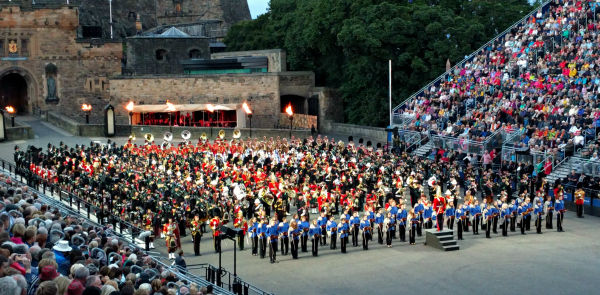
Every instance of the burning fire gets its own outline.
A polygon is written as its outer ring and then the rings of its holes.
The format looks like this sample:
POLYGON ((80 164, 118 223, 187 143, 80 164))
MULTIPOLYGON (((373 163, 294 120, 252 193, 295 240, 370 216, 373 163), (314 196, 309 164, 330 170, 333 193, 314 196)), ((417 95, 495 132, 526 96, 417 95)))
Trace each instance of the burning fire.
POLYGON ((15 109, 11 106, 7 106, 6 109, 8 113, 13 114, 15 113, 15 109))
POLYGON ((173 104, 171 104, 168 100, 166 103, 167 106, 166 111, 171 112, 176 111, 176 110, 173 104))
POLYGON ((285 111, 286 111, 286 112, 289 116, 293 116, 294 112, 293 114, 291 103, 290 105, 288 105, 285 111))
POLYGON ((212 104, 208 104, 207 107, 208 111, 212 113, 213 111, 214 113, 214 108, 212 104))
POLYGON ((252 112, 249 107, 247 103, 245 102, 244 101, 242 108, 243 106, 243 108, 247 114, 251 114, 252 112))
POLYGON ((129 102, 126 107, 126 111, 127 110, 130 112, 132 112, 134 108, 134 104, 133 102, 129 102))
POLYGON ((81 107, 83 111, 90 111, 92 110, 92 106, 87 104, 82 104, 82 107, 81 107))

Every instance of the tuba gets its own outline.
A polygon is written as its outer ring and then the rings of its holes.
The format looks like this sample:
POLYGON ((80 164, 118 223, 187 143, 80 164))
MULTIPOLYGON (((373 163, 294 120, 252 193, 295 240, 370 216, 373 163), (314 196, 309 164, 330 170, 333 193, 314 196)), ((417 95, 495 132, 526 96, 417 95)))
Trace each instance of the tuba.
POLYGON ((145 140, 149 142, 153 142, 154 140, 154 136, 150 133, 146 133, 144 136, 145 140))
POLYGON ((344 148, 344 142, 340 140, 338 143, 339 148, 342 149, 344 148))
POLYGON ((173 137, 172 133, 168 132, 165 132, 164 137, 164 141, 161 145, 161 147, 164 151, 164 149, 169 149, 171 147, 171 143, 170 142, 173 138, 173 137))
POLYGON ((233 133, 233 138, 236 139, 240 138, 241 137, 241 133, 239 129, 235 129, 233 133))
POLYGON ((202 141, 206 141, 207 140, 207 136, 206 133, 202 133, 200 137, 200 138, 202 141))
POLYGON ((187 130, 184 130, 181 134, 181 136, 184 142, 185 141, 186 141, 190 139, 191 137, 191 132, 187 130))
POLYGON ((225 137, 225 131, 221 129, 218 134, 219 138, 222 139, 225 137))
POLYGON ((132 133, 129 137, 129 141, 135 141, 136 139, 135 133, 132 133))

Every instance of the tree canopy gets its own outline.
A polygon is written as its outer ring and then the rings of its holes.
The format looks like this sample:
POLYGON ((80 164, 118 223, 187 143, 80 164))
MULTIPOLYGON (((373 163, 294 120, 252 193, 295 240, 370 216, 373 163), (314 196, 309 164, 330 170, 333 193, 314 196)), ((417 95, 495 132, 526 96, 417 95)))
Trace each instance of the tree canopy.
POLYGON ((287 51, 288 70, 307 70, 315 72, 317 85, 339 88, 344 100, 345 118, 348 123, 377 126, 385 126, 388 122, 388 60, 392 60, 393 72, 393 106, 399 104, 413 93, 443 73, 448 59, 455 64, 534 9, 526 0, 467 1, 451 0, 416 0, 412 1, 352 0, 271 0, 269 11, 256 19, 235 24, 229 31, 224 41, 230 51, 282 48, 287 51))

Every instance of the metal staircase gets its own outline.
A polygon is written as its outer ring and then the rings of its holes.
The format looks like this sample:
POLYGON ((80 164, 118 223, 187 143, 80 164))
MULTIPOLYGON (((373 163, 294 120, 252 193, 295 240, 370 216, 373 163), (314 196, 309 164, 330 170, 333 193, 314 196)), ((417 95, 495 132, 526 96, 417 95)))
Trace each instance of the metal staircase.
POLYGON ((426 158, 429 154, 432 148, 434 147, 432 142, 430 141, 420 147, 411 153, 414 155, 416 155, 420 157, 424 157, 426 158))

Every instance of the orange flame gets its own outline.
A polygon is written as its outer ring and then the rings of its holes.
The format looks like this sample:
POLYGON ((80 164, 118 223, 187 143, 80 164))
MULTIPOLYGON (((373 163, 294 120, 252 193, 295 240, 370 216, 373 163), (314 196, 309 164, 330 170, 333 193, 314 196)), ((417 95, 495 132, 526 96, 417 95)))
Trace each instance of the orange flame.
POLYGON ((245 102, 244 101, 242 108, 243 106, 243 108, 247 114, 251 114, 252 112, 249 107, 247 103, 245 102))
POLYGON ((168 100, 166 103, 167 106, 166 111, 171 112, 176 111, 176 110, 173 104, 171 104, 168 100))
POLYGON ((286 112, 289 116, 293 116, 294 112, 293 114, 291 103, 290 106, 289 104, 285 110, 286 112))
POLYGON ((133 112, 134 107, 134 103, 133 102, 129 102, 126 107, 126 108, 129 112, 133 112))
POLYGON ((214 113, 214 108, 212 104, 208 104, 207 107, 208 111, 212 113, 213 111, 214 113))
POLYGON ((8 113, 13 114, 15 113, 15 111, 13 107, 11 106, 7 106, 6 109, 8 113))
POLYGON ((81 107, 83 111, 90 111, 92 110, 92 106, 87 104, 82 104, 82 107, 81 107))

